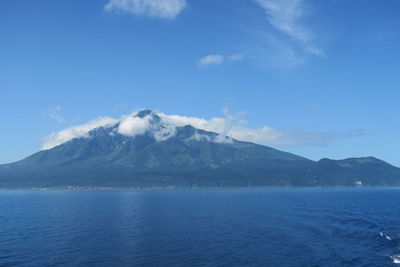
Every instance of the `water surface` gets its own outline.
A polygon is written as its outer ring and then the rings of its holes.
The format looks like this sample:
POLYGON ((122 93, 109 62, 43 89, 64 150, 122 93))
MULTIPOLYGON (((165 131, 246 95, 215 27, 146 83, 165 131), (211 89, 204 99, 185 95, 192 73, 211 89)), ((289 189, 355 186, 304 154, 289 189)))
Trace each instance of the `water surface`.
POLYGON ((41 266, 64 265, 123 266, 301 266, 392 266, 400 253, 400 190, 396 189, 233 189, 136 191, 132 190, 100 191, 0 191, 0 265, 41 266))

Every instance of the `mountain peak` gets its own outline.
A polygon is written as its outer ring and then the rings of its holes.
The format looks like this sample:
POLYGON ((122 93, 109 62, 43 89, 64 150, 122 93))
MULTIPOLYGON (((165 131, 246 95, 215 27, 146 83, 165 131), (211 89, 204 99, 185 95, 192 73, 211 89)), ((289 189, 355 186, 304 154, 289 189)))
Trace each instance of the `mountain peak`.
POLYGON ((141 117, 139 118, 143 118, 149 115, 156 116, 158 116, 150 110, 148 109, 144 109, 146 110, 142 110, 138 112, 136 116, 141 117))
POLYGON ((141 119, 147 119, 150 124, 154 125, 159 126, 161 122, 161 117, 157 115, 157 114, 150 110, 146 109, 140 111, 135 114, 133 114, 133 116, 141 119))

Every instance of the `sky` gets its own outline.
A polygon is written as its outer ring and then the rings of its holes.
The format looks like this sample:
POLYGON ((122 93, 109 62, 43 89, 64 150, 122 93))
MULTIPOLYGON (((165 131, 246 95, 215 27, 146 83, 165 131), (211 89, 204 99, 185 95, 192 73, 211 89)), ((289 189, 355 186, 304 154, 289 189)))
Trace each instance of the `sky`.
POLYGON ((167 114, 203 120, 207 123, 218 121, 229 123, 232 130, 242 131, 243 140, 252 135, 251 141, 294 153, 316 160, 326 157, 336 159, 364 156, 374 156, 400 167, 400 127, 399 123, 400 77, 400 0, 336 0, 328 1, 306 0, 82 0, 1 0, 0 5, 0 119, 1 123, 0 164, 16 161, 40 150, 51 135, 72 127, 103 118, 119 119, 123 116, 144 108, 167 114))

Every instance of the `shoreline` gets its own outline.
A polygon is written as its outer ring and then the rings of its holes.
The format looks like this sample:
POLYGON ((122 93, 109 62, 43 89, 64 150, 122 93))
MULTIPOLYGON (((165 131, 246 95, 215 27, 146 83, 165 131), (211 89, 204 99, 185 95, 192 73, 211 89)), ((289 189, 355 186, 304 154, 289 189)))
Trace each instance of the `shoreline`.
POLYGON ((49 191, 178 191, 182 191, 221 190, 287 190, 301 190, 308 189, 306 190, 321 189, 331 190, 334 189, 355 189, 359 190, 368 189, 400 189, 400 186, 312 186, 304 187, 274 186, 270 186, 232 187, 184 187, 171 186, 165 187, 95 187, 73 186, 64 186, 60 187, 33 187, 11 188, 0 188, 0 192, 5 191, 33 191, 37 192, 44 191, 44 192, 49 191))

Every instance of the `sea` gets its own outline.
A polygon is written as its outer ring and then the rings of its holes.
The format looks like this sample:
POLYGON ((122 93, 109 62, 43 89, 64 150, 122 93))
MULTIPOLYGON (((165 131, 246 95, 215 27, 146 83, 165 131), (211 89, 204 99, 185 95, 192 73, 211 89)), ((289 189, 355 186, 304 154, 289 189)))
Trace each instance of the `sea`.
POLYGON ((243 188, 237 189, 187 189, 151 190, 0 190, 0 266, 396 266, 400 261, 400 188, 307 188, 299 189, 243 188))

